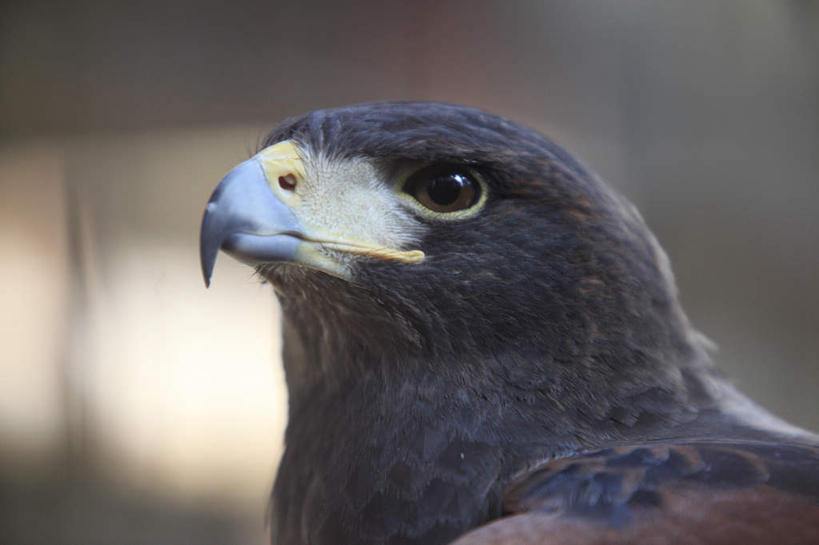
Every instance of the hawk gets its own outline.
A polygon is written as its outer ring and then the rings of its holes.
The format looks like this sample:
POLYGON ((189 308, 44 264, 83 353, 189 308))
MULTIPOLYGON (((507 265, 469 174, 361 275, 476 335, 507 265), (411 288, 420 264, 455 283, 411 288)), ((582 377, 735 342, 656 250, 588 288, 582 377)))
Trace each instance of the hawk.
POLYGON ((542 135, 503 118, 465 107, 425 102, 384 102, 317 111, 285 121, 266 138, 258 153, 229 172, 211 195, 201 226, 201 262, 207 284, 220 249, 252 267, 275 288, 283 313, 283 358, 289 394, 289 421, 272 499, 273 542, 280 545, 519 544, 819 544, 819 437, 779 420, 749 400, 713 368, 706 339, 691 327, 680 305, 668 259, 636 209, 568 153, 542 135))

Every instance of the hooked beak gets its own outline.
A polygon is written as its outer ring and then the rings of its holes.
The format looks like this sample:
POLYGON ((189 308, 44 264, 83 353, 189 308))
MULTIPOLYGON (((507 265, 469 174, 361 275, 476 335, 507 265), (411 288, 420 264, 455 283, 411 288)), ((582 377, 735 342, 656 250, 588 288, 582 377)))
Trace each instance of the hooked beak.
POLYGON ((209 286, 215 262, 220 248, 243 263, 253 266, 272 261, 295 261, 302 240, 303 230, 291 208, 273 191, 268 181, 269 174, 300 176, 302 172, 294 162, 298 160, 294 145, 289 142, 283 142, 267 149, 267 155, 260 154, 238 165, 225 176, 212 194, 203 217, 200 238, 200 255, 202 271, 206 286, 209 286), (285 158, 272 166, 264 161, 272 155, 285 158))

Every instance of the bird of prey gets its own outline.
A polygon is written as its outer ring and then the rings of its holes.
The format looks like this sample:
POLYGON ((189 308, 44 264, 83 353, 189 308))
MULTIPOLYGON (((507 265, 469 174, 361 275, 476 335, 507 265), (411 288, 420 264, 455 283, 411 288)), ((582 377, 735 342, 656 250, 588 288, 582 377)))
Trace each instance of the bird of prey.
POLYGON ((201 226, 201 261, 207 283, 220 249, 255 268, 275 289, 283 312, 283 358, 289 394, 289 422, 271 503, 273 543, 281 545, 400 545, 759 544, 819 544, 819 437, 785 423, 752 403, 713 368, 706 339, 691 327, 680 305, 669 261, 635 208, 564 150, 539 133, 500 117, 466 107, 422 102, 384 102, 317 111, 285 121, 267 137, 258 153, 229 172, 211 195, 201 226))

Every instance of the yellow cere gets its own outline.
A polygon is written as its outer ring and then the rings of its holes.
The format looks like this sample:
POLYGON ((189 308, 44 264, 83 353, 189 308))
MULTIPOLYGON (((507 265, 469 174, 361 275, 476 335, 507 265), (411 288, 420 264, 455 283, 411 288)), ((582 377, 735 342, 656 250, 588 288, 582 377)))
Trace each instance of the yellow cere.
POLYGON ((292 140, 287 140, 268 147, 263 150, 256 155, 257 159, 261 164, 266 178, 269 184, 275 187, 280 176, 293 175, 299 181, 303 179, 305 174, 304 164, 300 155, 298 146, 292 140))

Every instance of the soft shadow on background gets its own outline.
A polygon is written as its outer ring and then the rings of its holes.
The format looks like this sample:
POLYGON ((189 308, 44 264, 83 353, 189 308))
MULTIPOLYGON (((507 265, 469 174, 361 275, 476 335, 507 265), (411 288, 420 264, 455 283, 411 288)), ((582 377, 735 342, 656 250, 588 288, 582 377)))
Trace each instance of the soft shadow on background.
POLYGON ((0 454, 0 543, 92 544, 265 543, 264 510, 280 450, 287 403, 279 363, 278 310, 271 290, 254 279, 250 270, 227 259, 219 260, 212 289, 206 291, 200 277, 197 250, 199 219, 210 192, 229 167, 248 157, 267 130, 285 117, 322 107, 382 99, 432 99, 481 107, 538 128, 574 152, 637 204, 671 256, 685 306, 694 324, 719 344, 718 365, 765 407, 800 425, 819 430, 819 98, 819 2, 718 2, 356 2, 269 2, 245 5, 209 1, 138 3, 88 1, 51 5, 8 1, 0 7, 0 454))

